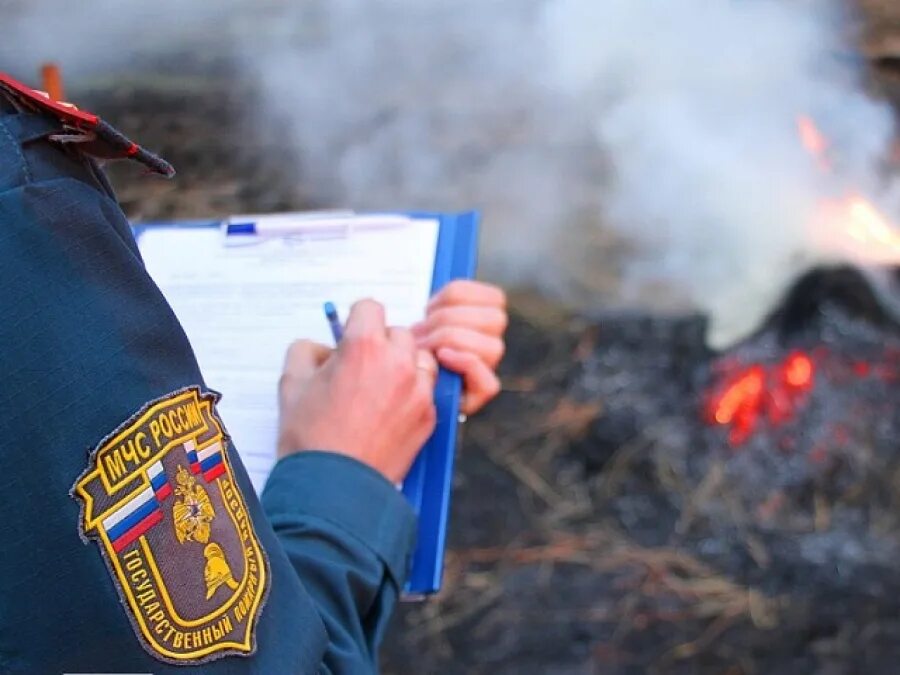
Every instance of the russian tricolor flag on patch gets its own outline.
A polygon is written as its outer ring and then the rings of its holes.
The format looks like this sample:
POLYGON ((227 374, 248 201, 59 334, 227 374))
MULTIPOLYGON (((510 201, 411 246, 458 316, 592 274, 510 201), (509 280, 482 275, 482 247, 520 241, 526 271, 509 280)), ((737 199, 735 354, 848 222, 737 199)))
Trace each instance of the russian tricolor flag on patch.
POLYGON ((118 553, 145 533, 151 528, 162 520, 163 516, 160 505, 151 486, 143 490, 128 503, 103 520, 103 526, 115 552, 118 553))
POLYGON ((184 448, 190 465, 190 469, 193 474, 200 474, 200 466, 197 454, 195 440, 189 440, 184 443, 184 448))
POLYGON ((151 484, 153 490, 158 501, 162 502, 172 494, 172 489, 164 471, 161 461, 157 461, 149 467, 147 471, 151 484))
POLYGON ((225 472, 225 467, 223 459, 221 442, 217 441, 197 452, 197 456, 202 474, 204 478, 208 483, 225 472))

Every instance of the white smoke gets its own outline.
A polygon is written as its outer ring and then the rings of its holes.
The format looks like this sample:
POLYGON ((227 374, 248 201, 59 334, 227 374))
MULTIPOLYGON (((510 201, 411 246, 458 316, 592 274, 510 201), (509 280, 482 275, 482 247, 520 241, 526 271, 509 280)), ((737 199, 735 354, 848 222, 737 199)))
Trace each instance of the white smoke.
POLYGON ((314 15, 313 38, 295 40, 288 51, 277 41, 248 59, 295 142, 319 183, 316 191, 339 204, 369 207, 483 208, 486 218, 486 267, 491 277, 532 283, 592 307, 611 298, 633 305, 655 295, 656 306, 682 294, 711 316, 710 342, 720 347, 751 332, 774 307, 789 284, 808 267, 848 257, 841 239, 821 237, 819 215, 824 199, 843 199, 851 189, 884 206, 893 204, 879 168, 894 132, 891 110, 863 93, 863 63, 855 61, 845 6, 829 0, 553 0, 534 2, 331 0, 312 14, 294 10, 280 17, 291 25, 307 25, 314 15), (800 143, 796 122, 802 114, 812 119, 830 140, 833 170, 826 172, 800 143), (639 250, 623 251, 620 240, 635 242, 639 250))
POLYGON ((595 110, 593 129, 614 164, 615 174, 605 207, 610 222, 633 233, 645 244, 645 258, 628 267, 630 279, 638 284, 653 278, 686 284, 695 303, 711 315, 711 342, 723 345, 755 329, 799 271, 841 255, 837 250, 818 244, 816 215, 824 198, 838 198, 851 187, 877 198, 886 196, 877 170, 894 133, 891 110, 863 94, 858 64, 847 64, 846 18, 835 3, 800 0, 603 0, 560 0, 546 7, 547 42, 558 80, 572 101, 595 110), (798 141, 797 118, 810 115, 830 140, 839 158, 835 173, 826 173, 798 141))
POLYGON ((247 115, 282 142, 286 165, 320 205, 375 209, 481 209, 485 214, 481 269, 490 279, 533 285, 589 310, 610 302, 661 306, 684 295, 712 316, 711 342, 720 346, 753 330, 797 273, 837 255, 816 237, 814 215, 824 197, 841 198, 851 186, 885 208, 900 208, 900 189, 883 184, 878 164, 892 135, 891 111, 863 94, 861 64, 853 62, 843 5, 827 0, 329 0, 98 1, 72 8, 61 0, 6 2, 9 40, 0 45, 0 62, 15 64, 57 58, 70 77, 126 68, 134 57, 184 50, 229 54, 259 86, 260 99, 247 101, 247 115), (799 144, 795 121, 808 114, 831 140, 836 170, 828 174, 799 144))
POLYGON ((546 85, 547 56, 537 40, 542 2, 534 0, 370 0, 331 0, 276 9, 269 20, 280 29, 282 40, 244 43, 245 57, 241 60, 263 87, 267 108, 283 126, 282 132, 304 167, 303 180, 332 205, 368 209, 396 208, 454 210, 477 208, 484 213, 481 271, 507 282, 534 284, 568 294, 579 272, 568 265, 572 250, 581 251, 580 236, 572 236, 573 222, 579 215, 596 225, 600 213, 595 142, 583 117, 583 108, 558 104, 546 85))

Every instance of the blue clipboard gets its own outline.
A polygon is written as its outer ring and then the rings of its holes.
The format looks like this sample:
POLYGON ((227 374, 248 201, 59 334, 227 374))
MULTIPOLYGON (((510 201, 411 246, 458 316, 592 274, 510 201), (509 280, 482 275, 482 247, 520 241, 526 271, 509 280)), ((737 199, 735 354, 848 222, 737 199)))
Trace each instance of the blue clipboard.
MULTIPOLYGON (((417 540, 404 593, 404 600, 414 600, 436 593, 441 586, 458 430, 458 422, 462 393, 462 377, 441 368, 438 375, 435 393, 437 420, 435 431, 420 452, 402 485, 402 492, 418 515, 417 540)), ((473 278, 476 270, 480 219, 475 211, 456 214, 417 212, 404 214, 414 218, 435 219, 440 223, 432 283, 432 295, 454 279, 473 278)), ((132 225, 136 238, 147 229, 161 227, 221 227, 221 221, 194 220, 188 221, 141 223, 132 225)))
MULTIPOLYGON (((440 368, 436 386, 435 397, 437 424, 434 432, 418 456, 402 485, 402 491, 419 516, 417 545, 413 556, 409 577, 404 591, 407 599, 432 594, 440 590, 448 523, 462 387, 462 377, 440 368)), ((479 215, 475 211, 456 215, 412 213, 412 217, 437 218, 440 224, 432 287, 432 295, 453 279, 472 278, 475 274, 479 228, 479 215)))

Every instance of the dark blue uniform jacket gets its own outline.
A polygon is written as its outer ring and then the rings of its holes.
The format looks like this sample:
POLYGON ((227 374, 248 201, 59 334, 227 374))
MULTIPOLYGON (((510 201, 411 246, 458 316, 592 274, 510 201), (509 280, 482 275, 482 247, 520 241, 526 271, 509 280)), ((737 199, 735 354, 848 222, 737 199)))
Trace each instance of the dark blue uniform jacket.
MULTIPOLYGON (((325 453, 303 453, 280 461, 259 501, 235 452, 229 449, 230 470, 263 553, 266 581, 258 608, 234 609, 233 620, 250 620, 249 649, 217 651, 185 660, 159 654, 141 633, 139 619, 148 622, 148 636, 186 651, 211 645, 232 623, 195 632, 175 630, 141 566, 140 535, 118 554, 81 532, 82 505, 69 492, 91 464, 91 452, 150 403, 182 391, 207 391, 189 343, 173 313, 144 268, 129 225, 94 162, 45 138, 60 126, 50 118, 17 112, 0 100, 0 535, 0 672, 5 673, 288 673, 360 673, 377 671, 377 649, 401 588, 413 537, 414 515, 398 492, 376 472, 353 460, 325 453), (133 607, 123 589, 134 582, 133 607), (122 563, 123 579, 116 579, 115 562, 122 563)), ((167 571, 173 601, 179 602, 179 578, 206 586, 214 601, 236 587, 237 565, 214 546, 217 529, 203 531, 204 494, 215 496, 215 480, 200 491, 188 471, 177 484, 173 468, 166 479, 176 488, 152 507, 169 515, 175 501, 197 529, 167 530, 167 551, 194 551, 199 563, 167 571)), ((164 548, 153 553, 159 569, 169 565, 164 548)), ((110 540, 117 524, 109 518, 100 523, 110 540)))

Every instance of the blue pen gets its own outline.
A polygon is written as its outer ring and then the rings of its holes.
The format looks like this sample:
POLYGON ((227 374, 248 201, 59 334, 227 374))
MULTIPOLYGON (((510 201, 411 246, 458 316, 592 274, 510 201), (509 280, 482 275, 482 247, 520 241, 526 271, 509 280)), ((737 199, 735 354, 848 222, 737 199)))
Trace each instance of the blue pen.
POLYGON ((330 301, 324 303, 323 308, 331 330, 335 344, 339 344, 343 335, 343 329, 335 305, 330 301))

